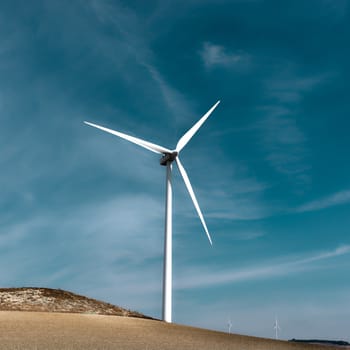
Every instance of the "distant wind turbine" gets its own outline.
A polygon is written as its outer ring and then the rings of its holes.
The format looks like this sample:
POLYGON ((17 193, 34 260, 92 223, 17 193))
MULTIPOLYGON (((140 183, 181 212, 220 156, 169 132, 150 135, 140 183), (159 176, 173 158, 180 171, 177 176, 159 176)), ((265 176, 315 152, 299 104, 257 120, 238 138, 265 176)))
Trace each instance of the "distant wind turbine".
POLYGON ((228 327, 228 333, 231 334, 231 330, 232 326, 231 318, 228 319, 228 325, 227 323, 228 327))
POLYGON ((163 287, 163 302, 162 319, 167 322, 172 322, 172 162, 175 161, 181 174, 199 217, 203 226, 210 243, 212 246, 212 241, 203 216, 196 198, 191 184, 187 174, 179 158, 179 153, 186 145, 218 105, 220 102, 219 100, 209 111, 200 118, 198 122, 193 125, 179 140, 174 151, 162 146, 113 130, 85 121, 83 122, 86 124, 124 139, 156 153, 164 155, 160 160, 160 164, 167 167, 166 176, 166 192, 165 215, 165 229, 164 252, 163 287))
POLYGON ((282 329, 279 327, 277 316, 275 318, 274 328, 275 330, 275 339, 278 339, 278 331, 282 329))

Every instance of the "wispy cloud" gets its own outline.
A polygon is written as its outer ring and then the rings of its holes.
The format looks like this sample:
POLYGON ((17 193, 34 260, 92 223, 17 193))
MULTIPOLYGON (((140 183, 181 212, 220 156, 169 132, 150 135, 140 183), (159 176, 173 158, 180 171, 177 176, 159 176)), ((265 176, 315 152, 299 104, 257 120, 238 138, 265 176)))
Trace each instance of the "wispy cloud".
POLYGON ((265 218, 271 215, 273 211, 272 209, 262 203, 256 195, 246 195, 237 197, 233 194, 229 197, 222 197, 216 196, 215 200, 210 206, 213 211, 206 213, 206 217, 213 219, 238 220, 255 220, 265 218))
POLYGON ((250 64, 251 60, 250 56, 242 50, 238 50, 234 52, 230 52, 223 46, 214 44, 209 42, 205 42, 200 52, 200 55, 204 64, 206 68, 210 68, 218 66, 227 67, 233 67, 237 66, 241 67, 241 68, 250 64))
POLYGON ((120 195, 75 206, 60 208, 56 211, 40 209, 29 218, 17 218, 16 223, 2 223, 0 237, 1 265, 9 265, 8 272, 1 274, 0 281, 2 285, 40 285, 78 290, 87 294, 91 290, 94 296, 111 300, 111 294, 116 296, 115 302, 145 310, 144 300, 157 297, 161 290, 160 282, 163 227, 163 205, 151 196, 140 194, 133 197, 120 195), (140 298, 140 286, 142 286, 142 298, 140 298))
POLYGON ((263 146, 266 152, 266 159, 278 173, 284 174, 296 180, 298 185, 304 185, 311 182, 311 178, 310 173, 311 165, 308 159, 309 153, 308 142, 308 138, 298 120, 300 108, 305 97, 308 93, 323 83, 332 76, 331 72, 312 75, 307 75, 300 73, 297 66, 289 62, 285 62, 285 66, 279 70, 277 74, 273 73, 268 77, 263 80, 265 105, 256 108, 265 115, 259 124, 262 131, 262 140, 263 146))
POLYGON ((295 76, 290 72, 285 73, 281 73, 281 75, 265 81, 266 94, 270 97, 269 98, 275 99, 279 102, 284 103, 295 103, 300 101, 305 93, 309 91, 320 83, 324 81, 327 75, 305 76, 295 76))
POLYGON ((295 264, 306 264, 314 262, 339 256, 347 254, 350 252, 350 245, 344 245, 340 246, 334 250, 325 252, 322 252, 313 256, 307 257, 303 259, 296 261, 295 264))
POLYGON ((345 190, 336 193, 324 198, 306 203, 302 205, 295 210, 297 212, 304 212, 315 211, 338 205, 345 204, 350 202, 350 190, 345 190))
POLYGON ((266 158, 271 165, 280 173, 297 177, 305 182, 308 178, 307 173, 311 166, 306 161, 308 153, 306 139, 305 135, 298 126, 295 119, 291 114, 288 109, 282 107, 270 106, 265 106, 259 108, 266 116, 259 124, 262 130, 263 146, 267 153, 266 158))
POLYGON ((148 63, 144 63, 145 68, 146 67, 154 81, 158 84, 161 94, 169 110, 176 120, 181 122, 188 119, 194 115, 190 104, 182 94, 171 86, 164 78, 156 68, 155 66, 148 63))
POLYGON ((296 273, 300 273, 311 269, 318 268, 312 263, 344 255, 350 253, 350 245, 344 245, 332 250, 296 259, 291 257, 289 261, 277 262, 273 264, 260 264, 258 266, 237 270, 214 271, 203 273, 203 268, 197 270, 193 270, 188 273, 191 277, 187 279, 178 279, 174 284, 175 288, 180 289, 206 287, 221 284, 237 283, 243 281, 266 279, 285 276, 296 273))
POLYGON ((349 3, 347 0, 340 0, 335 2, 331 0, 322 0, 321 3, 322 3, 324 12, 329 16, 329 14, 331 14, 337 19, 343 19, 346 15, 348 13, 349 3))
MULTIPOLYGON (((119 40, 122 47, 122 51, 126 50, 130 59, 135 61, 140 66, 146 69, 149 74, 150 81, 157 86, 159 93, 155 98, 157 101, 160 96, 167 109, 168 113, 179 121, 185 120, 194 115, 191 104, 180 91, 173 87, 171 83, 165 78, 155 64, 155 55, 151 47, 155 32, 152 28, 152 21, 144 21, 137 14, 127 7, 121 6, 116 3, 112 6, 109 2, 92 0, 90 3, 93 10, 100 21, 113 26, 120 35, 119 40)), ((130 70, 121 69, 121 74, 129 80, 130 70)), ((111 55, 115 55, 117 50, 110 48, 111 55)), ((146 76, 143 84, 147 83, 146 76)), ((157 9, 153 10, 156 14, 157 9)), ((119 57, 119 49, 117 57, 119 57)))
MULTIPOLYGON (((271 208, 264 203, 263 196, 264 192, 269 186, 250 175, 245 167, 237 162, 228 161, 227 155, 223 153, 214 151, 216 149, 207 146, 198 151, 192 145, 190 152, 193 152, 196 156, 192 158, 192 162, 188 162, 185 155, 182 160, 191 180, 196 179, 192 184, 196 192, 200 206, 208 219, 245 220, 252 220, 265 217, 271 215, 271 208), (210 172, 206 171, 209 163, 211 165, 210 172)), ((185 192, 187 191, 181 183, 181 188, 185 192)), ((188 195, 187 192, 185 195, 187 200, 188 195)), ((196 215, 194 211, 189 211, 196 215)))
POLYGON ((232 239, 241 240, 252 240, 260 238, 266 235, 265 234, 265 233, 261 231, 248 231, 246 232, 235 232, 230 236, 234 238, 232 239))

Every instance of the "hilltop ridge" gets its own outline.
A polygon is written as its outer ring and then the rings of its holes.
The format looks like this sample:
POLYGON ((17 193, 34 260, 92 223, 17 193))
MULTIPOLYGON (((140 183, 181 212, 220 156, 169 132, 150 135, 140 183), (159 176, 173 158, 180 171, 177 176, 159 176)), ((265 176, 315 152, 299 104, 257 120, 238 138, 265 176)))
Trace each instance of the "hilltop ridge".
POLYGON ((104 302, 67 291, 59 289, 28 287, 23 287, 21 288, 0 288, 0 311, 25 311, 48 312, 77 313, 83 313, 105 315, 111 315, 129 317, 146 318, 151 319, 151 317, 146 316, 138 312, 125 309, 121 307, 104 302))

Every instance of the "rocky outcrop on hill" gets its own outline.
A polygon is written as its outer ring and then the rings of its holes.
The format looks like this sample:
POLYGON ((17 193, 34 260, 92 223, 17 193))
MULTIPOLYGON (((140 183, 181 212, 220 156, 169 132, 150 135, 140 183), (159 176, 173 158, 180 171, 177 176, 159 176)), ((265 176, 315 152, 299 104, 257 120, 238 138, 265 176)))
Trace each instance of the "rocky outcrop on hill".
POLYGON ((4 288, 0 289, 0 311, 27 311, 50 312, 77 313, 82 313, 108 315, 112 315, 143 318, 151 318, 136 312, 132 311, 107 303, 59 289, 41 288, 34 288, 29 287, 25 288, 4 288))

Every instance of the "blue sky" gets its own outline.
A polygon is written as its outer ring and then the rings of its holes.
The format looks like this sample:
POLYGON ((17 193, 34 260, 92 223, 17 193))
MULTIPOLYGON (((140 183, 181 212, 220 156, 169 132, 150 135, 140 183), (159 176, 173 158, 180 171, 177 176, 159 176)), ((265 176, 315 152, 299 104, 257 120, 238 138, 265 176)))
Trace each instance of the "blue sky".
POLYGON ((161 293, 165 176, 157 155, 83 124, 86 120, 134 135, 169 148, 220 98, 221 104, 182 152, 182 161, 187 170, 213 239, 213 248, 209 244, 178 172, 174 171, 174 322, 227 331, 227 319, 231 318, 233 332, 268 337, 274 337, 273 327, 275 315, 279 317, 282 338, 338 338, 349 340, 350 294, 349 270, 350 266, 349 211, 350 207, 349 120, 350 2, 345 0, 275 1, 103 1, 2 1, 0 5, 0 286, 42 286, 66 289, 104 300, 157 317, 161 316, 161 293))

